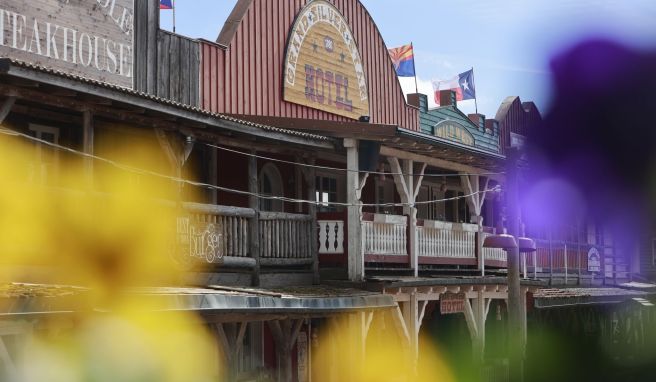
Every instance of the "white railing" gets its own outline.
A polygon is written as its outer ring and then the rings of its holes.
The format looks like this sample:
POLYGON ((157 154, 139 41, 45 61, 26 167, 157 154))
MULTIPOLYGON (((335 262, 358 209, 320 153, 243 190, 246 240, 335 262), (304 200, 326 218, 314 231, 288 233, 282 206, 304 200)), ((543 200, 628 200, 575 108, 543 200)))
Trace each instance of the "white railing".
POLYGON ((441 257, 456 258, 475 258, 476 237, 475 236, 478 229, 477 225, 467 224, 453 223, 425 220, 423 226, 417 227, 418 237, 418 249, 420 257, 433 257, 437 258, 441 257))
MULTIPOLYGON (((507 254, 505 250, 498 248, 482 248, 482 250, 485 261, 494 261, 507 262, 507 254)), ((487 233, 483 233, 483 240, 491 234, 487 233)))
POLYGON ((318 220, 319 234, 319 254, 344 254, 344 221, 338 220, 318 220))
POLYGON ((365 254, 382 255, 407 255, 407 217, 403 216, 376 214, 373 221, 362 221, 362 235, 365 254))
POLYGON ((312 240, 313 236, 312 227, 312 217, 308 215, 301 215, 284 213, 268 212, 261 212, 259 224, 260 234, 260 250, 262 258, 273 259, 312 259, 312 253, 311 246, 317 243, 312 240))

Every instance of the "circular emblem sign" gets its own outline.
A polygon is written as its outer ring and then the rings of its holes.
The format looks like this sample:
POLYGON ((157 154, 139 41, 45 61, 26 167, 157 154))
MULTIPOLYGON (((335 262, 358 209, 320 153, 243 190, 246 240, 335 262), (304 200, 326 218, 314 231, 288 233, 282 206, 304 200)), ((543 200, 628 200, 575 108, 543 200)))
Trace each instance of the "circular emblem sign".
POLYGON ((302 105, 355 119, 369 115, 368 87, 359 51, 348 24, 338 9, 325 0, 315 0, 306 5, 298 14, 289 36, 284 67, 284 100, 290 102, 302 105))

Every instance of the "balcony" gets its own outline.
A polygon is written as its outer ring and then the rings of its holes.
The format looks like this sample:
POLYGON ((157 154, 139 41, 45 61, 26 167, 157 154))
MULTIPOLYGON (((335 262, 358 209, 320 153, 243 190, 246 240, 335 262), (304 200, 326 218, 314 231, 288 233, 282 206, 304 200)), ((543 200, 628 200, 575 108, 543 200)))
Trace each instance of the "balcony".
POLYGON ((252 246, 250 234, 256 213, 254 209, 235 207, 189 203, 184 203, 184 210, 189 215, 178 219, 178 236, 186 255, 206 263, 232 267, 254 268, 258 262, 264 266, 285 266, 308 265, 313 264, 312 245, 312 216, 306 215, 271 212, 260 212, 257 221, 259 232, 259 246, 252 246), (258 253, 253 253, 253 248, 258 248, 258 253))

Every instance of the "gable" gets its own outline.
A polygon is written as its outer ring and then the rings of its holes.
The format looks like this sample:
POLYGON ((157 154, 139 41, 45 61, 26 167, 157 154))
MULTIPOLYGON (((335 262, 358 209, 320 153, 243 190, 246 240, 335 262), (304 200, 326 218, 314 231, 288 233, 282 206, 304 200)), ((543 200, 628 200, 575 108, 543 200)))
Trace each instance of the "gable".
MULTIPOLYGON (((340 121, 351 121, 360 116, 361 112, 346 115, 312 105, 306 105, 286 99, 284 87, 287 46, 296 20, 301 12, 310 2, 306 0, 283 1, 279 0, 239 0, 219 38, 219 43, 202 42, 201 89, 201 104, 204 109, 217 113, 340 121)), ((418 110, 414 107, 407 105, 385 44, 374 22, 366 10, 358 0, 336 0, 328 2, 321 0, 332 5, 339 13, 350 31, 360 56, 367 92, 370 123, 394 125, 418 131, 418 110)), ((349 97, 353 97, 361 91, 359 85, 349 91, 349 97)), ((313 66, 331 65, 324 57, 313 66)), ((351 54, 351 63, 356 64, 351 54)))

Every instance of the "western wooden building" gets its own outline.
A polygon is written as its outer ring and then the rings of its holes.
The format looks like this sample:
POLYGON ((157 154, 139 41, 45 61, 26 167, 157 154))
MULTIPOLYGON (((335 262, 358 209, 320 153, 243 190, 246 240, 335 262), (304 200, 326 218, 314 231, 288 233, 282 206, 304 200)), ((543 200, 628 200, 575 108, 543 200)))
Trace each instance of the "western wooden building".
MULTIPOLYGON (((503 220, 503 197, 499 190, 505 183, 506 149, 521 142, 527 128, 536 128, 541 117, 534 105, 510 97, 493 120, 480 114, 464 115, 450 90, 440 94, 442 107, 429 110, 425 94, 403 94, 383 38, 370 14, 358 0, 239 0, 214 42, 195 39, 160 30, 158 0, 116 0, 110 8, 91 2, 36 1, 3 0, 0 6, 4 29, 0 35, 0 121, 4 128, 100 158, 108 143, 119 145, 126 140, 151 142, 161 148, 158 160, 169 164, 174 174, 205 186, 180 196, 186 214, 178 219, 176 238, 183 254, 205 265, 203 271, 185 270, 184 284, 170 292, 180 294, 184 309, 195 311, 217 331, 216 343, 225 348, 233 379, 266 374, 280 381, 308 381, 311 375, 308 358, 317 332, 331 330, 332 319, 345 315, 358 322, 364 340, 372 320, 386 320, 390 332, 416 353, 422 323, 440 322, 436 309, 444 299, 443 314, 460 313, 479 361, 485 357, 486 320, 489 310, 503 312, 507 293, 505 251, 481 245, 503 220), (194 235, 220 237, 213 245, 189 249, 194 235), (198 305, 197 295, 219 296, 210 304, 198 305)), ((610 239, 589 226, 580 226, 566 236, 548 236, 527 226, 527 233, 538 238, 538 252, 523 257, 522 300, 545 283, 587 285, 625 281, 640 270, 615 262, 610 239)), ((54 155, 33 176, 55 186, 62 165, 54 155)), ((0 311, 0 337, 5 323, 28 317, 35 311, 0 311)))

